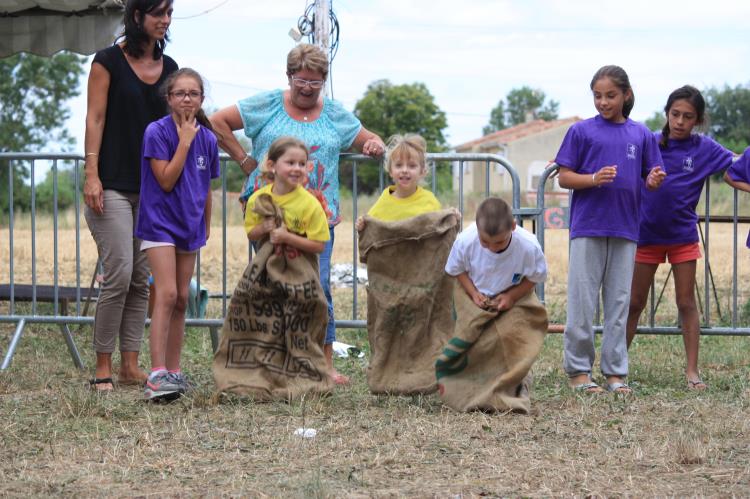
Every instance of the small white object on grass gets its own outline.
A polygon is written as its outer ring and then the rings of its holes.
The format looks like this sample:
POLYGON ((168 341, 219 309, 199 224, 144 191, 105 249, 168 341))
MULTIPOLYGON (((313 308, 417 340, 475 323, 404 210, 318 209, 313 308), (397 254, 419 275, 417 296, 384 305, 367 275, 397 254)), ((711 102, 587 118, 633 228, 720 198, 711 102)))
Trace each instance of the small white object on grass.
POLYGON ((351 356, 357 358, 362 358, 366 355, 360 349, 355 346, 336 341, 334 341, 332 345, 333 351, 337 357, 342 358, 347 358, 351 356))
POLYGON ((294 435, 299 436, 305 438, 313 438, 317 435, 317 430, 312 428, 299 428, 295 430, 294 435))

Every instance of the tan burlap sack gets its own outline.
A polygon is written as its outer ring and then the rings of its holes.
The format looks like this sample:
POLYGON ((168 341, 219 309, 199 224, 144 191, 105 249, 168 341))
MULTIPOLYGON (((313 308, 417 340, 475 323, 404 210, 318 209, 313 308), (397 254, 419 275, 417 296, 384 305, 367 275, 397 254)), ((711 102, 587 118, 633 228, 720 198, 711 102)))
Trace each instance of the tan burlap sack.
POLYGON ((442 210, 395 222, 384 222, 365 216, 366 228, 360 233, 359 246, 362 262, 367 264, 368 278, 368 302, 367 322, 371 356, 367 373, 368 386, 373 393, 409 394, 434 392, 437 388, 434 371, 434 364, 443 346, 453 333, 452 296, 454 279, 444 273, 445 264, 458 230, 458 219, 452 210, 442 210))
MULTIPOLYGON (((327 303, 319 281, 318 256, 286 247, 274 246, 266 238, 240 280, 233 294, 222 331, 220 345, 213 362, 214 378, 219 391, 248 395, 262 400, 295 398, 306 393, 326 393, 332 389, 333 384, 327 369, 323 349, 327 320, 327 303)), ((278 227, 281 223, 281 212, 268 195, 261 195, 256 202, 254 210, 262 216, 275 216, 278 227)))
POLYGON ((530 370, 541 349, 548 325, 546 311, 533 292, 521 299, 509 310, 502 313, 487 311, 477 307, 461 287, 457 285, 454 294, 457 319, 454 336, 448 341, 435 365, 436 374, 440 396, 445 404, 458 411, 475 410, 529 412, 530 370))

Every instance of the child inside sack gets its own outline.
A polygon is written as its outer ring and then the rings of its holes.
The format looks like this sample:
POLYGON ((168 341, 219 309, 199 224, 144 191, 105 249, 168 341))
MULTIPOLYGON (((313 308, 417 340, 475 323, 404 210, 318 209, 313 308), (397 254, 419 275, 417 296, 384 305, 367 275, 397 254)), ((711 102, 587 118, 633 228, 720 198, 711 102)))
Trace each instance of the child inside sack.
POLYGON ((323 350, 327 320, 327 305, 318 274, 318 257, 329 237, 327 218, 319 201, 303 187, 307 172, 308 150, 303 142, 293 137, 281 137, 274 141, 262 166, 264 174, 272 183, 254 192, 248 201, 245 217, 245 227, 249 240, 261 242, 257 253, 246 269, 234 292, 222 333, 222 342, 214 360, 214 376, 220 390, 256 396, 261 399, 286 399, 309 392, 328 392, 332 384, 332 367, 327 363, 323 350))
POLYGON ((546 262, 539 243, 533 235, 515 224, 510 206, 501 198, 487 198, 477 208, 476 222, 463 231, 455 241, 445 268, 447 274, 455 277, 460 285, 453 293, 457 316, 454 337, 449 341, 435 365, 441 397, 450 406, 458 410, 509 410, 529 412, 529 372, 540 351, 548 326, 546 311, 533 293, 535 285, 545 281, 547 270, 546 262))
POLYGON ((371 357, 367 372, 368 384, 372 393, 409 394, 434 392, 437 387, 433 367, 442 346, 452 333, 452 322, 450 306, 453 284, 442 270, 458 229, 460 216, 455 209, 443 210, 433 194, 418 184, 427 174, 426 144, 422 136, 412 135, 395 135, 389 139, 385 167, 393 182, 383 193, 367 214, 356 221, 361 260, 368 268, 368 299, 367 318, 371 357))

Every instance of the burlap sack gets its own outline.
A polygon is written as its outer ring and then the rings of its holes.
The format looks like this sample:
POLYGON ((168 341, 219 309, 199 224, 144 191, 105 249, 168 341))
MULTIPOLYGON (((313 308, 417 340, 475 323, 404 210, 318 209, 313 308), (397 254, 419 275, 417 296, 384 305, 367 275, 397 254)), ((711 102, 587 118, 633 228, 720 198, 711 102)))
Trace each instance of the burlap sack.
MULTIPOLYGON (((318 256, 286 247, 275 246, 266 239, 240 279, 233 294, 222 331, 220 346, 212 363, 217 390, 251 396, 263 400, 293 398, 310 392, 319 393, 329 392, 334 387, 326 366, 323 350, 327 320, 327 303, 319 281, 318 256)), ((253 209, 262 216, 275 216, 278 227, 281 223, 281 212, 268 195, 260 195, 253 209)))
POLYGON ((477 307, 460 286, 456 286, 454 297, 457 319, 454 336, 448 341, 435 365, 439 393, 444 403, 455 410, 462 411, 475 410, 529 412, 530 408, 529 392, 531 379, 529 372, 541 349, 548 325, 546 311, 533 292, 522 298, 510 310, 503 312, 490 312, 477 307))
POLYGON ((443 346, 453 333, 453 322, 451 302, 454 279, 445 274, 444 267, 458 230, 458 221, 452 210, 442 210, 395 222, 384 222, 365 216, 366 226, 360 235, 359 246, 362 262, 367 264, 368 278, 368 302, 367 322, 371 356, 367 373, 368 386, 373 393, 409 394, 434 392, 437 387, 434 372, 434 364, 443 346))

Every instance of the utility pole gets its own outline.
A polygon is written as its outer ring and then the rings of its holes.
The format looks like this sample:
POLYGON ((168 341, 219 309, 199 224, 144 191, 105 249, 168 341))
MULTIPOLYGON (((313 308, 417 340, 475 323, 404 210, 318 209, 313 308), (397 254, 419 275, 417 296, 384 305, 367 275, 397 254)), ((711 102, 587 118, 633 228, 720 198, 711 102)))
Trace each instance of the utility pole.
MULTIPOLYGON (((329 38, 330 32, 330 0, 315 0, 314 5, 314 31, 313 35, 315 44, 325 53, 328 60, 330 72, 330 42, 329 38)), ((331 96, 331 80, 329 76, 325 86, 325 96, 331 96)))

